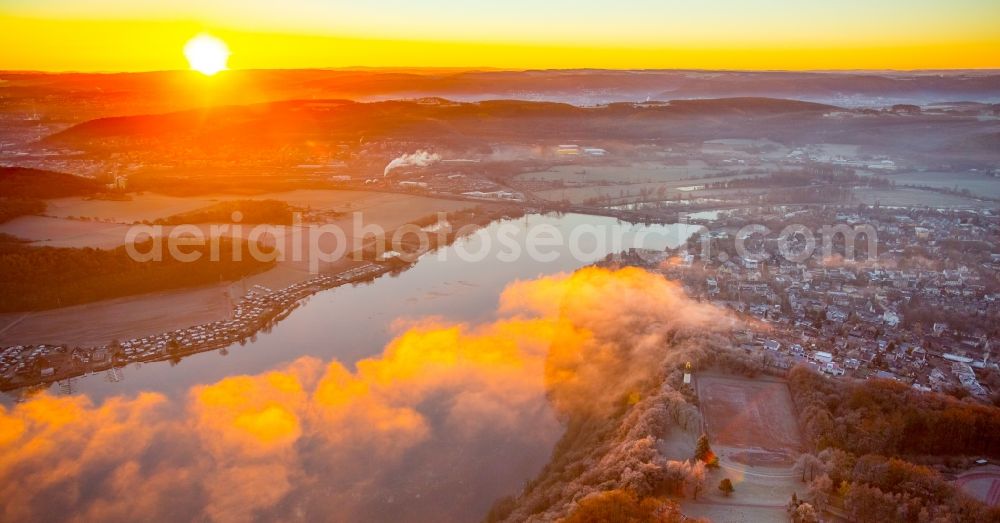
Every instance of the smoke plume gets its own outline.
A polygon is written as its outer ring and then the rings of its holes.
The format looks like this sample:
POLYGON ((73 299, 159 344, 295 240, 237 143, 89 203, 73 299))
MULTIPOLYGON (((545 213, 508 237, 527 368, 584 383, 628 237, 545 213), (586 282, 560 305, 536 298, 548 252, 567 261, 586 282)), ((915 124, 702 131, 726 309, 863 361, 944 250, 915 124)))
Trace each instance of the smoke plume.
POLYGON ((411 154, 404 154, 394 159, 388 163, 384 169, 383 176, 387 177, 391 171, 399 167, 412 166, 425 167, 439 162, 441 159, 440 155, 423 150, 419 150, 411 154))

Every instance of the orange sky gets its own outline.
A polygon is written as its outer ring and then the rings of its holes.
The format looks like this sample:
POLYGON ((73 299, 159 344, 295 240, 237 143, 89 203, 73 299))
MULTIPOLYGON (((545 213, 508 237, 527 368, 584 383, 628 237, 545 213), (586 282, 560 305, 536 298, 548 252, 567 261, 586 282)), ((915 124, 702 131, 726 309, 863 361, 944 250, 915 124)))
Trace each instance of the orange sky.
POLYGON ((232 51, 230 68, 273 68, 369 66, 538 68, 543 67, 798 69, 845 69, 1000 68, 1000 2, 989 0, 956 0, 952 2, 885 0, 822 2, 708 0, 696 3, 673 0, 622 0, 612 5, 597 1, 525 0, 462 2, 455 0, 374 0, 355 5, 309 0, 288 0, 278 3, 260 0, 199 2, 192 0, 129 2, 122 0, 0 0, 0 45, 7 51, 0 55, 1 69, 137 71, 187 68, 181 49, 186 41, 202 31, 224 38, 232 51))

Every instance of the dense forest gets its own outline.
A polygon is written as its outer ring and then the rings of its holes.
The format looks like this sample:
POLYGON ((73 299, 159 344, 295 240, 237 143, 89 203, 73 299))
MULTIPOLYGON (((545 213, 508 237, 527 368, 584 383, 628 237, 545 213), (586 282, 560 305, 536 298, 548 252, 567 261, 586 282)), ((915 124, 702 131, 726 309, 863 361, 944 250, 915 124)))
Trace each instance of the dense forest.
MULTIPOLYGON (((229 238, 220 238, 218 262, 210 259, 210 245, 185 247, 183 252, 199 252, 203 255, 196 261, 187 263, 176 260, 167 254, 166 239, 159 239, 164 255, 162 261, 137 261, 132 259, 124 246, 112 250, 36 247, 0 238, 0 312, 39 310, 85 303, 110 298, 238 279, 270 268, 274 263, 255 260, 246 243, 239 245, 239 257, 233 256, 237 250, 229 238)), ((136 246, 137 251, 145 253, 153 249, 152 239, 136 246)), ((267 251, 262 245, 259 250, 267 251)))
POLYGON ((803 367, 791 371, 789 383, 805 433, 821 449, 832 447, 860 455, 871 453, 889 455, 983 455, 1000 459, 1000 409, 972 402, 965 402, 946 395, 919 392, 901 383, 889 380, 870 380, 848 383, 829 380, 803 367))
POLYGON ((833 203, 846 204, 852 201, 852 188, 862 186, 866 187, 887 188, 892 186, 891 181, 883 177, 869 176, 859 176, 849 169, 824 165, 815 165, 792 171, 775 172, 767 175, 726 180, 706 184, 706 189, 723 189, 768 190, 759 194, 749 196, 749 202, 765 204, 800 203, 833 203))
MULTIPOLYGON (((940 474, 930 468, 900 459, 871 454, 860 456, 834 448, 829 448, 816 454, 802 454, 796 468, 807 485, 806 495, 811 505, 820 510, 830 507, 846 513, 851 521, 868 522, 894 521, 914 523, 964 521, 975 522, 1000 521, 1000 508, 992 508, 967 496, 940 474)), ((805 501, 794 497, 789 507, 793 509, 805 501)))
MULTIPOLYGON (((811 369, 799 366, 790 372, 789 384, 805 436, 818 453, 804 453, 796 464, 802 480, 808 484, 808 497, 812 506, 819 509, 836 504, 856 521, 1000 521, 1000 508, 991 508, 963 494, 938 472, 906 460, 933 457, 1000 456, 1000 408, 960 401, 946 395, 918 392, 900 383, 887 380, 851 382, 829 380, 811 369)), ((793 498, 792 509, 803 502, 793 498)))

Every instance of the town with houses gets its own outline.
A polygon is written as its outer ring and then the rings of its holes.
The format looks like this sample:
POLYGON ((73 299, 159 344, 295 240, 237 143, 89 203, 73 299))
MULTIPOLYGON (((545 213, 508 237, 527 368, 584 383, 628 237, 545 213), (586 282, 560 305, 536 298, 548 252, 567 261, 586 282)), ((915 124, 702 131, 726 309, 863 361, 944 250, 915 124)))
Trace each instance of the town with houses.
MULTIPOLYGON (((651 256, 633 251, 613 258, 613 262, 640 265, 681 282, 690 295, 719 304, 755 321, 734 333, 733 343, 758 356, 762 369, 781 373, 800 363, 814 366, 831 377, 894 379, 921 390, 931 390, 993 402, 1000 389, 997 355, 1000 351, 997 321, 1000 317, 1000 268, 1000 216, 970 211, 947 211, 861 207, 856 210, 783 207, 732 211, 709 223, 705 236, 697 235, 676 252, 651 256), (818 247, 808 259, 788 260, 776 250, 780 232, 786 223, 808 224, 833 223, 852 225, 872 224, 877 232, 877 257, 867 258, 865 235, 857 235, 853 262, 843 256, 844 236, 833 239, 834 254, 827 256, 818 247), (753 252, 742 258, 733 252, 734 238, 746 224, 773 222, 770 234, 744 237, 746 250, 753 252), (714 250, 704 257, 696 249, 707 244, 714 250)), ((824 241, 817 231, 815 243, 824 241)))

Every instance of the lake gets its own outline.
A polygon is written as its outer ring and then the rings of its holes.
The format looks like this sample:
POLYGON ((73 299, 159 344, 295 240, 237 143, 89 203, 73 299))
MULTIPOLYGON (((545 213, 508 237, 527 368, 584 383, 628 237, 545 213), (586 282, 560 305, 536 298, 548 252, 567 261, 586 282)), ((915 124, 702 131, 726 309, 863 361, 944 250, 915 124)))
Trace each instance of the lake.
MULTIPOLYGON (((119 382, 109 381, 104 373, 73 379, 73 391, 99 401, 109 396, 150 391, 173 395, 201 383, 212 383, 233 374, 256 374, 306 355, 351 364, 362 358, 379 354, 394 335, 392 325, 400 320, 439 316, 455 322, 484 322, 494 317, 498 296, 508 283, 577 269, 618 251, 610 241, 599 242, 591 231, 621 238, 622 245, 629 245, 638 238, 648 248, 676 247, 699 227, 685 224, 657 225, 628 224, 609 217, 573 214, 555 215, 532 215, 518 219, 495 222, 446 248, 425 254, 410 268, 398 274, 386 274, 369 283, 342 286, 320 292, 312 296, 268 332, 261 332, 244 345, 234 344, 225 349, 188 356, 175 366, 165 362, 132 364, 118 371, 119 382), (525 249, 529 231, 555 231, 568 241, 576 230, 578 250, 564 244, 537 248, 553 260, 534 259, 525 249), (522 254, 512 261, 504 258, 511 250, 501 244, 501 235, 520 246, 522 254)), ((54 384, 50 391, 57 393, 61 389, 54 384)))
MULTIPOLYGON (((119 370, 113 380, 108 372, 74 379, 71 392, 88 396, 96 405, 120 396, 130 398, 147 391, 163 394, 172 405, 188 405, 194 387, 214 384, 233 376, 257 376, 307 356, 326 363, 336 359, 351 371, 360 359, 375 357, 411 322, 423 318, 438 318, 447 323, 487 324, 497 318, 498 295, 512 282, 574 270, 631 246, 660 250, 679 245, 699 228, 692 225, 632 225, 611 218, 572 214, 532 215, 493 223, 443 249, 423 255, 409 270, 385 275, 367 283, 324 290, 308 298, 285 319, 243 344, 186 357, 174 366, 167 362, 133 364, 119 370)), ((391 454, 345 446, 324 452, 303 442, 296 451, 302 453, 296 466, 321 482, 307 486, 295 484, 286 504, 301 504, 305 512, 328 513, 326 507, 315 508, 318 502, 350 504, 350 518, 371 521, 479 520, 497 497, 514 493, 543 467, 562 431, 543 393, 516 404, 532 406, 525 412, 510 413, 518 422, 504 426, 475 426, 468 435, 455 430, 456 420, 441 415, 443 404, 454 412, 454 398, 433 397, 419 406, 429 428, 415 442, 390 442, 391 454), (311 470, 308 464, 337 453, 338 469, 311 470)), ((66 393, 66 384, 51 387, 52 394, 66 393)), ((186 416, 184 409, 171 409, 172 415, 186 416)), ((364 422, 349 429, 365 431, 364 422)), ((496 417, 505 418, 501 404, 496 417)))

